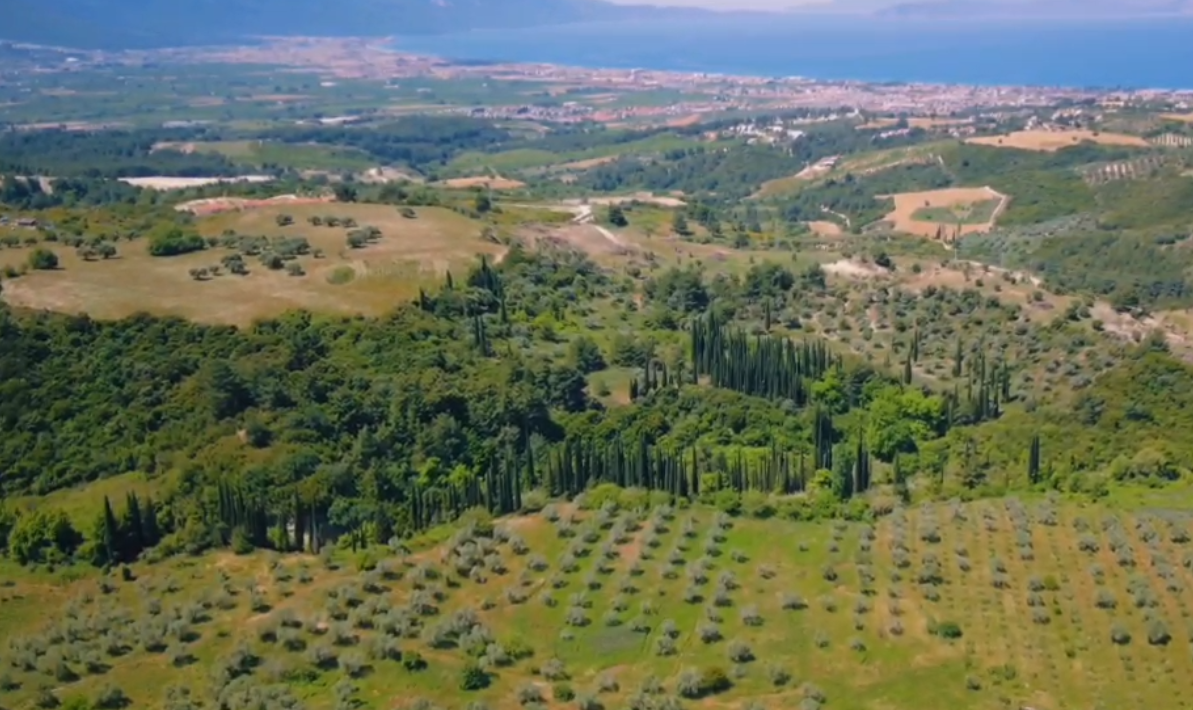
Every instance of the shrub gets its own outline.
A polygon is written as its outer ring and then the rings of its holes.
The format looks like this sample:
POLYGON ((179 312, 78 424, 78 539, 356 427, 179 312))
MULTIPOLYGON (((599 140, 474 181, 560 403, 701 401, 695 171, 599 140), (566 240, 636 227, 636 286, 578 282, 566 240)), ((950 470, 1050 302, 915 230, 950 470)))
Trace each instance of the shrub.
POLYGON ((518 702, 524 706, 544 702, 544 698, 542 693, 538 686, 534 684, 525 684, 520 686, 516 693, 518 702))
POLYGON ((756 606, 751 605, 743 608, 740 613, 740 617, 743 623, 748 626, 761 626, 763 622, 763 619, 756 606))
POLYGON ((1130 643, 1132 637, 1128 629, 1122 623, 1114 623, 1111 628, 1111 639, 1114 644, 1119 645, 1126 645, 1130 643))
POLYGON ((313 667, 322 670, 332 669, 338 665, 338 656, 336 652, 332 647, 324 645, 313 647, 308 653, 308 660, 313 667))
POLYGON ((403 654, 402 659, 403 667, 407 670, 413 672, 421 671, 426 669, 427 663, 423 657, 417 651, 411 651, 403 654))
POLYGON ((60 702, 56 695, 48 688, 43 688, 37 691, 34 700, 34 705, 43 710, 48 710, 59 707, 60 702))
POLYGON ((1045 625, 1049 624, 1051 620, 1051 616, 1046 609, 1037 607, 1032 610, 1032 622, 1039 625, 1045 625))
POLYGON ((1165 623, 1159 619, 1153 619, 1148 625, 1147 633, 1148 643, 1154 646, 1163 646, 1168 644, 1172 638, 1165 623))
POLYGON ((720 641, 723 637, 717 624, 711 622, 707 622, 701 624, 698 628, 698 636, 703 643, 708 644, 720 641))
POLYGON ((539 673, 547 680, 552 681, 561 681, 569 679, 569 675, 563 662, 557 658, 553 658, 544 663, 539 673))
POLYGON ((934 622, 929 625, 929 632, 933 635, 946 639, 952 640, 961 638, 963 634, 960 625, 952 621, 942 621, 940 622, 934 622))
POLYGON ((792 678, 791 672, 784 667, 776 664, 773 664, 768 667, 767 672, 773 686, 780 687, 785 686, 791 682, 792 678))
POLYGON ((781 605, 784 610, 798 611, 807 608, 807 604, 805 600, 798 595, 789 593, 783 595, 781 605))
POLYGON ((130 700, 123 690, 114 685, 108 684, 103 687, 97 695, 92 706, 101 710, 118 710, 125 707, 130 704, 130 700))
POLYGON ((583 627, 588 625, 590 621, 583 609, 579 607, 573 606, 568 609, 565 618, 565 623, 570 626, 577 627, 583 627))
POLYGON ((554 700, 558 702, 569 702, 575 698, 576 694, 573 688, 568 683, 556 683, 552 689, 552 695, 554 700))
POLYGON ((614 693, 619 692, 620 686, 614 674, 609 671, 598 676, 596 685, 598 693, 614 693))
POLYGON ((358 652, 348 652, 340 659, 339 666, 350 678, 358 678, 368 673, 369 667, 364 657, 358 652))
POLYGON ((666 635, 656 638, 655 649, 655 655, 662 657, 674 656, 677 652, 677 647, 674 639, 666 635))
POLYGON ((745 663, 753 660, 754 656, 751 648, 745 642, 738 640, 734 640, 728 645, 727 654, 729 660, 735 663, 745 663))
POLYGON ((476 663, 467 663, 461 671, 461 676, 459 684, 460 689, 464 691, 476 691, 486 688, 490 682, 489 674, 476 663))

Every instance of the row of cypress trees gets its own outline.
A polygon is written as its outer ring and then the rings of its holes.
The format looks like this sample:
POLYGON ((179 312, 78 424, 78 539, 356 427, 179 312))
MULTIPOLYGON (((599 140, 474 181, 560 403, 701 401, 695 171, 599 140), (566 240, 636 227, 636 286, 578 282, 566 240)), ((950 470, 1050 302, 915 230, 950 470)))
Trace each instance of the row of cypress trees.
POLYGON ((131 562, 143 551, 156 545, 162 537, 162 530, 159 522, 157 504, 149 497, 142 502, 135 492, 127 493, 124 510, 117 516, 109 498, 105 495, 102 513, 97 523, 92 546, 92 562, 97 566, 103 566, 131 562))
POLYGON ((753 341, 743 332, 726 328, 713 311, 706 318, 694 320, 690 330, 690 353, 695 377, 708 376, 712 385, 775 400, 791 400, 799 407, 806 406, 810 399, 808 382, 822 378, 830 369, 841 367, 841 356, 833 354, 823 340, 808 340, 798 344, 790 339, 756 335, 753 341))

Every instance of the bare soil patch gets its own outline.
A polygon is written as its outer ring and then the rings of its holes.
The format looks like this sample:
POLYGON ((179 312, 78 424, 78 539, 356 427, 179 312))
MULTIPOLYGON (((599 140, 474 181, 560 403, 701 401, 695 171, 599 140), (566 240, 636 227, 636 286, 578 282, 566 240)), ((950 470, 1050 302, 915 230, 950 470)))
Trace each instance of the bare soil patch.
POLYGON ((217 214, 223 212, 248 210, 282 206, 307 205, 321 204, 335 201, 330 196, 317 197, 306 197, 288 194, 257 200, 252 199, 227 197, 198 199, 178 204, 174 208, 179 211, 189 212, 200 216, 217 214))
POLYGON ((988 187, 979 188, 953 188, 882 196, 894 200, 894 209, 883 219, 892 224, 896 231, 927 237, 935 237, 941 229, 951 234, 959 230, 961 234, 977 233, 989 231, 1005 207, 1009 198, 988 187), (978 224, 951 225, 938 222, 918 220, 914 215, 923 208, 946 208, 962 205, 969 205, 996 199, 1002 201, 999 207, 995 209, 989 221, 978 224))
POLYGON ((193 154, 197 149, 195 142, 178 142, 162 141, 154 144, 151 148, 151 152, 157 152, 165 150, 170 150, 180 152, 186 154, 193 154))
POLYGON ((1041 130, 1029 130, 1015 132, 1001 136, 991 136, 967 139, 966 143, 1025 150, 1052 152, 1087 141, 1104 145, 1145 147, 1149 145, 1145 139, 1132 135, 1082 130, 1054 131, 1041 130))
POLYGON ((238 100, 243 101, 276 102, 283 103, 300 101, 312 98, 310 95, 300 94, 280 94, 260 94, 247 97, 239 97, 238 100))
POLYGON ((559 170, 587 170, 616 161, 619 156, 615 155, 576 161, 562 164, 556 167, 559 170))
POLYGON ((636 247, 618 239, 610 239, 606 230, 591 224, 572 224, 560 227, 533 226, 524 230, 519 234, 533 245, 546 244, 580 250, 595 257, 612 256, 624 256, 636 251, 636 247))
POLYGON ((841 236, 843 232, 840 226, 834 222, 825 220, 823 221, 813 221, 808 223, 809 228, 816 234, 820 236, 835 237, 841 236))
POLYGON ((246 175, 233 177, 194 178, 161 176, 126 178, 119 178, 124 182, 133 186, 156 190, 166 190, 183 189, 218 184, 243 182, 254 183, 262 183, 271 182, 276 178, 266 175, 246 175))
POLYGON ((865 263, 847 259, 843 259, 838 261, 825 264, 821 267, 830 274, 852 278, 868 279, 881 277, 890 274, 889 270, 872 263, 865 263))
POLYGON ((516 180, 499 177, 492 178, 481 176, 476 177, 456 178, 445 180, 442 184, 447 187, 457 189, 467 189, 479 187, 497 190, 512 190, 524 188, 526 183, 516 180))
POLYGON ((1193 123, 1193 113, 1178 114, 1174 113, 1169 113, 1167 114, 1161 114, 1159 117, 1166 120, 1187 123, 1193 123))
POLYGON ((362 182, 369 183, 412 182, 420 183, 425 181, 421 177, 402 170, 388 167, 373 167, 361 173, 356 177, 362 182))
POLYGON ((667 123, 668 126, 673 127, 687 127, 698 124, 702 117, 698 114, 694 114, 673 120, 667 123))

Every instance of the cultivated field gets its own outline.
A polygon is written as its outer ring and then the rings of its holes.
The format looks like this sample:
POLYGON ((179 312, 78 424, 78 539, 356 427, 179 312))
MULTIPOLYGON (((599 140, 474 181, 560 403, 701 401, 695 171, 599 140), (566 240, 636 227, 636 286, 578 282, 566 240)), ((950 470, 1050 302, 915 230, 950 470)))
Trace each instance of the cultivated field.
POLYGON ((1090 185, 1097 185, 1122 180, 1142 179, 1152 175, 1165 164, 1165 157, 1158 155, 1150 155, 1130 160, 1092 166, 1081 171, 1082 176, 1090 185))
POLYGON ((1052 152, 1087 141, 1107 145, 1145 147, 1149 145, 1145 139, 1131 135, 1082 130, 1058 131, 1029 130, 1015 132, 1001 136, 992 136, 966 139, 966 143, 1038 151, 1052 152))
POLYGON ((753 197, 762 198, 791 194, 822 178, 848 174, 863 176, 902 165, 926 164, 940 161, 939 153, 942 147, 955 145, 955 141, 936 141, 917 145, 823 159, 794 175, 764 182, 753 197))
POLYGON ((568 171, 580 171, 587 170, 616 161, 619 155, 608 156, 574 161, 561 164, 553 167, 553 170, 568 171))
MULTIPOLYGON (((417 295, 418 287, 438 282, 449 268, 462 273, 478 254, 500 255, 503 247, 480 240, 481 225, 441 208, 418 208, 416 219, 404 219, 393 206, 336 203, 274 206, 243 212, 229 212, 201 220, 198 227, 203 235, 218 239, 228 230, 236 234, 274 238, 306 237, 312 253, 295 258, 304 275, 290 275, 286 269, 271 270, 253 257, 244 257, 249 273, 241 277, 225 271, 196 281, 189 271, 214 266, 236 250, 217 246, 204 251, 171 257, 150 257, 145 240, 117 243, 119 257, 107 260, 83 261, 74 250, 45 244, 58 253, 62 267, 55 271, 34 271, 20 278, 5 281, 3 296, 8 303, 31 308, 88 313, 101 318, 117 318, 139 311, 176 315, 206 322, 241 324, 296 308, 320 312, 380 314, 417 295), (360 227, 374 226, 382 236, 361 248, 349 248, 345 239, 351 228, 311 226, 307 217, 329 215, 353 218, 360 227), (276 218, 283 214, 291 215, 295 224, 279 228, 276 218)), ((24 264, 30 249, 0 249, 0 266, 24 264)))
POLYGON ((496 190, 514 190, 524 188, 526 184, 517 180, 500 177, 489 177, 477 176, 475 177, 455 178, 442 181, 444 186, 455 189, 485 188, 496 190))
POLYGON ((161 142, 153 146, 154 150, 174 150, 186 153, 211 153, 223 155, 233 161, 255 165, 274 165, 302 170, 364 170, 375 164, 366 153, 349 147, 313 144, 281 143, 256 140, 229 141, 161 142))
POLYGON ((1187 123, 1193 123, 1193 113, 1177 114, 1169 113, 1171 114, 1161 114, 1160 118, 1172 121, 1187 123))
POLYGON ((894 230, 920 236, 935 237, 941 227, 950 232, 959 229, 961 234, 990 231, 1008 198, 988 187, 976 188, 949 188, 922 192, 904 193, 888 196, 894 203, 894 208, 884 219, 892 224, 894 230))
POLYGON ((1019 708, 1191 707, 1190 585, 1193 581, 1188 518, 1180 513, 1125 515, 1094 507, 1011 499, 970 504, 942 504, 896 512, 875 525, 733 518, 702 508, 575 509, 570 505, 549 506, 541 515, 498 521, 497 527, 438 532, 402 551, 288 556, 217 554, 131 567, 130 580, 19 575, 0 591, 0 632, 7 638, 4 703, 23 708, 50 691, 61 701, 121 691, 135 707, 160 707, 166 686, 183 686, 197 699, 207 698, 222 670, 241 688, 282 683, 310 709, 331 710, 344 695, 381 708, 462 708, 476 700, 490 707, 659 707, 938 710, 1019 708))
MULTIPOLYGON (((923 117, 913 117, 907 119, 908 128, 918 128, 926 130, 937 128, 944 128, 972 124, 972 119, 931 118, 923 117)), ((857 130, 878 130, 896 127, 899 123, 898 119, 890 118, 880 118, 857 126, 857 130)))

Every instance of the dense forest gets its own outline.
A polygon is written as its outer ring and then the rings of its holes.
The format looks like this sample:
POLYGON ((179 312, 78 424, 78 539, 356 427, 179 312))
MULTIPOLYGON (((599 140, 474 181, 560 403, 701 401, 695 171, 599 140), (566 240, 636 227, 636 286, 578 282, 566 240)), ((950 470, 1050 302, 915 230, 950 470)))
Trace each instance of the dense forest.
POLYGON ((726 146, 719 144, 669 152, 656 159, 623 158, 585 173, 577 184, 597 191, 622 191, 636 189, 663 191, 677 190, 721 203, 742 199, 754 193, 763 182, 797 173, 807 165, 825 157, 876 148, 889 148, 923 141, 922 131, 913 131, 912 135, 882 140, 855 130, 849 124, 829 124, 808 130, 800 139, 787 143, 726 146))
MULTIPOLYGON (((151 522, 167 551, 225 545, 309 549, 335 534, 385 541, 481 506, 500 514, 524 507, 532 491, 571 495, 599 481, 652 488, 680 497, 698 497, 731 508, 744 492, 810 494, 796 514, 865 516, 868 509, 853 496, 879 483, 903 490, 917 473, 930 489, 969 491, 1074 480, 1104 484, 1106 466, 1126 478, 1167 477, 1177 452, 1145 448, 1146 461, 1131 458, 1184 416, 1175 380, 1190 378, 1187 368, 1143 347, 1128 379, 1113 377, 1084 395, 1077 409, 1028 413, 1012 401, 1009 364, 956 348, 955 387, 938 392, 911 381, 917 338, 912 332, 906 362, 888 372, 832 354, 823 342, 744 334, 727 317, 752 303, 766 307, 818 286, 814 273, 798 277, 775 265, 758 266, 741 282, 707 286, 697 271, 671 269, 652 281, 648 296, 687 341, 683 349, 665 357, 629 333, 605 353, 580 335, 563 361, 541 357, 541 342, 523 325, 538 316, 582 308, 595 289, 612 288, 604 272, 578 253, 514 251, 497 267, 481 261, 470 273, 382 318, 325 319, 298 312, 241 330, 142 315, 110 323, 66 315, 0 313, 0 467, 5 495, 40 493, 130 471, 176 476, 177 484, 156 501, 127 502, 151 522), (612 361, 638 365, 629 386, 630 405, 607 409, 589 396, 584 375, 612 361), (1113 428, 1115 447, 1088 445, 1103 427, 1113 428), (1034 449, 1032 471, 1021 462, 1034 449)), ((31 563, 85 549, 94 560, 111 561, 95 549, 108 521, 81 535, 66 531, 59 516, 15 517, 8 511, 5 526, 45 545, 23 546, 31 563)))
POLYGON ((110 178, 166 175, 192 177, 236 175, 242 171, 224 156, 210 153, 185 153, 175 150, 155 150, 155 145, 161 142, 196 140, 202 135, 194 130, 146 130, 130 131, 114 130, 95 132, 56 130, 0 133, 0 173, 61 177, 110 178))
POLYGON ((271 129, 251 134, 254 139, 278 141, 288 143, 316 143, 356 148, 365 152, 382 164, 406 165, 419 170, 432 169, 444 165, 454 156, 467 151, 488 148, 510 140, 510 133, 495 126, 491 121, 459 116, 408 116, 383 124, 365 127, 312 127, 302 126, 271 129))

